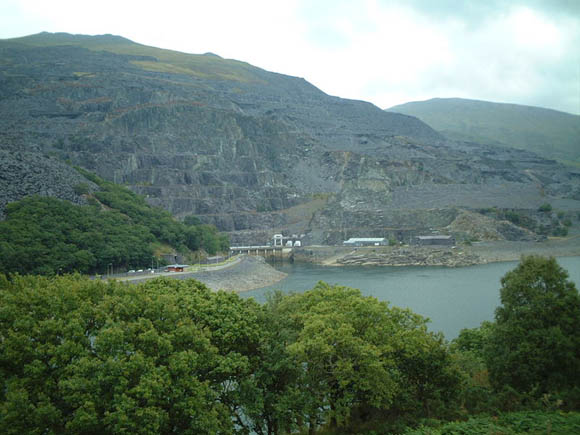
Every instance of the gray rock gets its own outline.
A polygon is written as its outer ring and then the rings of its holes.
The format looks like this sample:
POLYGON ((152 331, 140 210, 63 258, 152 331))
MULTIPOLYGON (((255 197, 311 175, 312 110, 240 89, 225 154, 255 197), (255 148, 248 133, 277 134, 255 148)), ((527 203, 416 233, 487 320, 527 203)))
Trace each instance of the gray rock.
MULTIPOLYGON (((306 233, 310 243, 339 243, 351 236, 393 236, 399 238, 448 226, 462 209, 497 206, 534 209, 550 198, 568 197, 569 210, 579 209, 580 177, 573 170, 525 151, 447 140, 417 118, 386 112, 368 103, 329 96, 302 79, 271 73, 249 65, 205 55, 216 71, 166 72, 163 67, 143 69, 142 64, 157 65, 156 57, 127 55, 66 45, 35 47, 31 44, 0 41, 0 148, 8 155, 18 153, 28 159, 26 172, 33 173, 48 152, 96 173, 105 179, 124 184, 180 218, 192 214, 234 235, 269 232, 306 233)), ((27 189, 12 185, 18 177, 10 175, 2 187, 7 191, 0 206, 31 191, 83 200, 69 195, 75 181, 68 183, 56 176, 54 183, 69 187, 42 189, 43 176, 27 181, 27 189)), ((53 39, 81 45, 92 41, 91 37, 58 36, 53 39)))

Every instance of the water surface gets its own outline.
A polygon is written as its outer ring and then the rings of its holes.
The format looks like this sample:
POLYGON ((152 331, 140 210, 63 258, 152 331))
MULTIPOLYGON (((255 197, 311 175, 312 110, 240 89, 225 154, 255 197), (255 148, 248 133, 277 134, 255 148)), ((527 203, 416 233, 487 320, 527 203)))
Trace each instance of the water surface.
MULTIPOLYGON (((493 320, 494 309, 501 303, 499 299, 500 277, 517 266, 518 262, 505 262, 459 268, 429 267, 328 267, 303 263, 285 264, 274 267, 288 274, 287 278, 272 286, 241 293, 241 297, 252 297, 260 302, 264 301, 268 292, 277 289, 287 292, 303 292, 313 287, 318 281, 358 288, 366 296, 372 296, 396 306, 409 308, 417 313, 430 318, 430 330, 442 331, 447 339, 454 339, 461 329, 476 327, 484 320, 493 320)), ((569 272, 571 280, 580 288, 580 257, 564 257, 558 259, 558 263, 569 272)))

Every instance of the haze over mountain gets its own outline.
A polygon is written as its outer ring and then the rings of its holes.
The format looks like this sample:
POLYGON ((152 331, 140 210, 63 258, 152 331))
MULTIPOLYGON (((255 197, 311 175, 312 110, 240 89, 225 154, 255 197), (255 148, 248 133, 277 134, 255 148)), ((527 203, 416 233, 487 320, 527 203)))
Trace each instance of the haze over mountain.
POLYGON ((438 98, 425 101, 411 102, 389 108, 388 111, 415 116, 449 138, 517 148, 533 151, 545 157, 574 162, 580 165, 580 116, 544 108, 456 98, 438 98))
MULTIPOLYGON (((23 173, 35 172, 32 159, 50 160, 50 167, 65 174, 67 160, 112 181, 123 183, 179 217, 193 215, 230 233, 234 242, 263 241, 274 231, 305 233, 310 243, 335 243, 352 236, 385 236, 403 239, 412 234, 444 230, 473 209, 487 207, 535 209, 546 201, 558 201, 570 210, 580 208, 579 172, 525 151, 448 139, 415 117, 384 111, 369 103, 328 96, 303 79, 271 73, 242 62, 223 59, 212 54, 194 55, 144 46, 115 35, 89 36, 45 33, 0 42, 0 136, 2 168, 13 168, 0 178, 1 195, 0 206, 36 189, 37 180, 25 189, 14 189, 23 173)), ((60 196, 61 188, 57 181, 46 194, 60 196)), ((514 238, 512 229, 503 231, 514 238)))

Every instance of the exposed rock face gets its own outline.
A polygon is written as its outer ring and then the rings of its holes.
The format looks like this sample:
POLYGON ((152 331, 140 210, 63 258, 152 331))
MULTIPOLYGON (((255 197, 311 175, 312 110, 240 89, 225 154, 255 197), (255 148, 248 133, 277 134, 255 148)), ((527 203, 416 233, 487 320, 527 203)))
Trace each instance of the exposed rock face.
POLYGON ((82 189, 77 189, 83 184, 87 192, 98 190, 98 186, 86 179, 71 167, 54 158, 43 156, 37 153, 23 152, 17 152, 11 153, 0 149, 0 219, 2 219, 6 204, 19 200, 26 196, 35 195, 54 197, 71 201, 78 204, 82 204, 86 202, 81 193, 82 189))
POLYGON ((484 262, 478 255, 464 251, 460 249, 429 247, 404 247, 406 248, 385 249, 375 252, 364 252, 347 255, 337 260, 338 264, 347 266, 440 266, 453 267, 468 266, 476 264, 480 264, 484 262))
POLYGON ((267 72, 240 62, 225 60, 213 55, 195 56, 143 47, 118 37, 74 37, 70 35, 39 35, 0 43, 0 146, 6 153, 26 152, 34 166, 42 166, 45 153, 51 153, 118 183, 123 183, 180 217, 192 214, 231 233, 233 241, 262 243, 265 232, 307 233, 309 243, 336 243, 353 236, 392 236, 398 239, 450 225, 462 208, 497 207, 536 208, 552 195, 572 198, 579 192, 580 174, 527 152, 446 140, 427 125, 410 116, 385 112, 368 103, 328 96, 302 79, 267 72))
POLYGON ((502 220, 498 220, 476 213, 470 212, 463 210, 450 225, 446 228, 449 232, 482 241, 496 241, 500 240, 517 241, 537 241, 541 239, 538 235, 524 228, 519 227, 508 221, 502 220))

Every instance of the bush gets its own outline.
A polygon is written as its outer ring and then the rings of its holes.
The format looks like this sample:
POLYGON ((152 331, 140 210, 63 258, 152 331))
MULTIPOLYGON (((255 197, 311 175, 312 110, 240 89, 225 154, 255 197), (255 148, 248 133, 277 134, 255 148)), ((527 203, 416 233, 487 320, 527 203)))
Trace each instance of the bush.
POLYGON ((76 195, 84 195, 89 193, 89 185, 86 183, 80 183, 76 185, 75 185, 73 189, 76 195))
POLYGON ((551 204, 547 203, 543 203, 538 209, 538 211, 543 212, 548 212, 552 211, 552 207, 551 204))
POLYGON ((569 231, 567 227, 563 226, 558 226, 552 230, 552 235, 558 237, 563 237, 567 236, 569 231))

